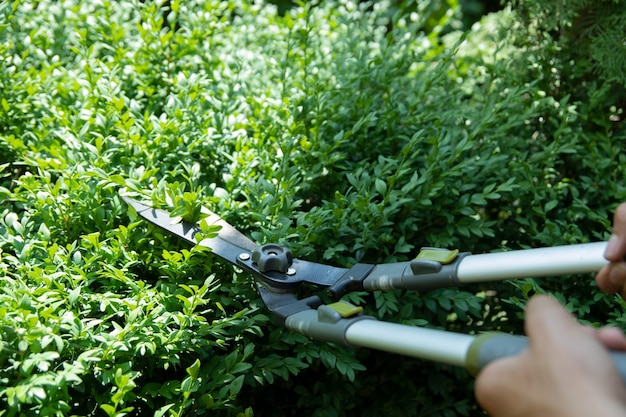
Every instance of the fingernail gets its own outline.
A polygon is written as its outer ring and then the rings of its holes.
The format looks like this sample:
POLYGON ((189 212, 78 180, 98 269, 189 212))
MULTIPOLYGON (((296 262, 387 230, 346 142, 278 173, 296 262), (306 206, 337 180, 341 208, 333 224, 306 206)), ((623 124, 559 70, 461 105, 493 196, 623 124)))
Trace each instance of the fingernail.
POLYGON ((608 259, 612 259, 619 256, 618 252, 619 250, 619 237, 616 235, 611 235, 610 239, 609 239, 604 253, 604 257, 608 259))
POLYGON ((623 264, 612 264, 609 274, 609 279, 613 284, 623 285, 626 281, 626 269, 623 264))

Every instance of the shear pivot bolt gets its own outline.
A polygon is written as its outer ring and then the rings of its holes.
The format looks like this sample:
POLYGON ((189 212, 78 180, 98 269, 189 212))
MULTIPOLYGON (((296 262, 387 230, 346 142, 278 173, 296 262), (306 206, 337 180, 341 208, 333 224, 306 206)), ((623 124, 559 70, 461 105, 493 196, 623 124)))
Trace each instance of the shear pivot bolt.
POLYGON ((263 272, 276 271, 288 274, 293 258, 291 251, 289 249, 276 244, 267 244, 260 247, 252 252, 252 261, 257 264, 259 271, 263 272))
POLYGON ((249 260, 251 256, 250 255, 249 253, 242 253, 239 255, 239 259, 243 260, 244 261, 249 260))

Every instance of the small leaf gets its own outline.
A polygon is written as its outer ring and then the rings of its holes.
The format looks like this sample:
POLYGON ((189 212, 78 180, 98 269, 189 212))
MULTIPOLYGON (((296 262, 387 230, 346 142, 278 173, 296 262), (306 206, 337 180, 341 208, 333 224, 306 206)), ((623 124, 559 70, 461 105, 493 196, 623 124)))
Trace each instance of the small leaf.
POLYGON ((375 186, 376 190, 379 194, 383 196, 386 195, 387 189, 387 184, 382 180, 378 178, 375 181, 375 186))
POLYGON ((100 407, 109 417, 115 417, 116 415, 116 408, 111 405, 107 404, 101 404, 100 407))
POLYGON ((154 417, 163 417, 168 410, 169 410, 177 404, 174 403, 170 403, 172 404, 168 404, 160 408, 154 413, 154 417))
POLYGON ((558 200, 551 200, 544 205, 544 209, 545 213, 547 213, 553 209, 558 205, 558 200))
POLYGON ((470 202, 474 205, 486 205, 487 203, 486 199, 480 194, 472 194, 470 202))
POLYGON ((79 298, 81 291, 81 287, 76 287, 75 289, 71 290, 68 294, 68 298, 67 298, 69 303, 72 304, 76 303, 76 302, 79 298))
POLYGON ((201 365, 201 363, 199 359, 196 359, 196 360, 191 366, 186 369, 186 371, 192 378, 196 379, 201 365))
POLYGON ((236 396, 240 391, 243 385, 244 380, 245 376, 244 375, 240 375, 231 382, 229 390, 230 390, 230 395, 232 396, 236 396))

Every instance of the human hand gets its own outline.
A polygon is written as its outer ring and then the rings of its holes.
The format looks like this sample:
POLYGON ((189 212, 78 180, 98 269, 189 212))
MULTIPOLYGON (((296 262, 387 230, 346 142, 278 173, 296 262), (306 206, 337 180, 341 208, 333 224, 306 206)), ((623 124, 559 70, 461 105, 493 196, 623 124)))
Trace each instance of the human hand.
POLYGON ((604 329, 598 332, 580 325, 564 308, 551 298, 544 296, 535 296, 527 305, 525 327, 529 340, 528 347, 522 354, 494 361, 483 369, 476 380, 475 391, 478 402, 492 417, 587 417, 591 415, 605 417, 626 416, 626 388, 615 368, 606 347, 626 351, 626 336, 616 329, 604 329))
POLYGON ((614 216, 613 229, 613 233, 609 241, 605 252, 605 256, 610 263, 601 269, 596 276, 596 281, 600 289, 610 294, 619 293, 626 299, 626 262, 624 262, 624 256, 626 256, 626 203, 622 203, 616 210, 614 216))

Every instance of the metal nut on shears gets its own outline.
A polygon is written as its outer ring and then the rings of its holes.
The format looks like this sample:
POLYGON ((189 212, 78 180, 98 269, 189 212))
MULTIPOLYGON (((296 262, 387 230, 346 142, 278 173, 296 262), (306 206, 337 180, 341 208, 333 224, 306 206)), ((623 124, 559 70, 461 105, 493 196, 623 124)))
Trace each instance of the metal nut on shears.
POLYGON ((277 272, 287 273, 291 264, 292 264, 293 258, 292 252, 288 249, 277 244, 267 244, 260 247, 252 252, 252 261, 257 264, 257 266, 260 272, 279 271, 277 272))

